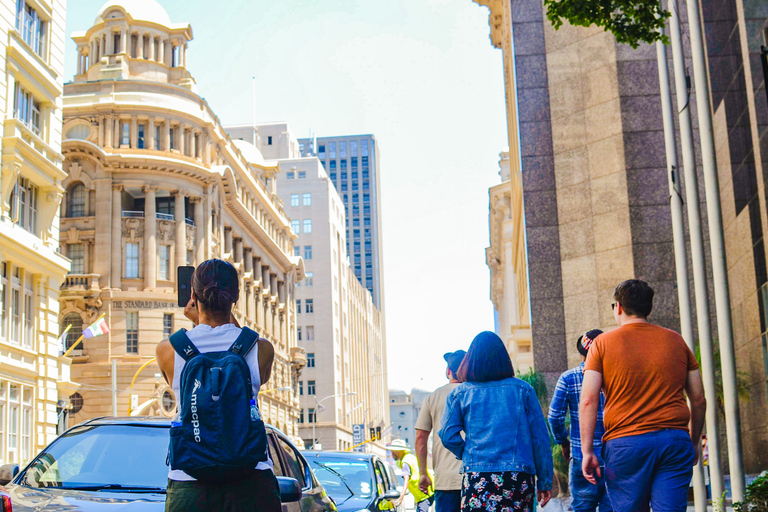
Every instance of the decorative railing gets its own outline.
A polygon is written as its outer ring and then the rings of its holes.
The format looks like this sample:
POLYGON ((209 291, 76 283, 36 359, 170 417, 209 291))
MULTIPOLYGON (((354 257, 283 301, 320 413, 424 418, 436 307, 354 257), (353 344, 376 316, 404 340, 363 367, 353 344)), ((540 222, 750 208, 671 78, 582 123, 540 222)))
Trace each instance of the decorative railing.
POLYGON ((99 274, 68 274, 65 279, 62 288, 70 291, 77 290, 99 290, 99 274))
POLYGON ((195 226, 195 223, 193 219, 189 218, 185 218, 185 223, 190 226, 195 226))
POLYGON ((161 213, 156 213, 156 216, 157 220, 172 221, 176 220, 173 214, 161 213))
POLYGON ((142 211, 137 211, 123 210, 122 213, 122 217, 125 218, 143 218, 144 216, 144 212, 142 211))

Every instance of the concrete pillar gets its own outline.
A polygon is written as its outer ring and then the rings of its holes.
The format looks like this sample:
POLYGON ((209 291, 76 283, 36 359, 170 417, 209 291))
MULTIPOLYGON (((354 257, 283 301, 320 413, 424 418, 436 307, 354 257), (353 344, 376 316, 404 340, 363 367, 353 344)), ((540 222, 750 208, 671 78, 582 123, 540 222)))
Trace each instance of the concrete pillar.
POLYGON ((206 234, 204 230, 204 201, 202 197, 192 197, 190 200, 193 205, 194 210, 195 232, 195 263, 198 265, 205 260, 205 240, 206 234))
POLYGON ((122 213, 121 196, 123 188, 123 184, 113 184, 112 189, 112 221, 111 260, 110 285, 112 289, 121 289, 122 265, 122 257, 123 253, 122 244, 122 213))
POLYGON ((127 53, 127 30, 124 28, 121 29, 120 46, 120 53, 127 53))
POLYGON ((102 116, 98 118, 98 127, 97 144, 101 147, 105 147, 105 131, 106 117, 102 116))
POLYGON ((243 251, 244 271, 247 273, 251 273, 252 278, 254 277, 252 271, 253 273, 253 263, 252 248, 244 248, 243 251))
POLYGON ((138 121, 136 116, 132 116, 130 123, 130 135, 129 137, 130 147, 134 149, 138 147, 138 121))
POLYGON ((239 238, 233 238, 233 242, 234 250, 233 259, 235 263, 242 263, 244 254, 243 239, 238 237, 239 238))
POLYGON ((175 232, 175 236, 176 266, 183 266, 187 264, 186 259, 186 232, 185 209, 185 198, 187 195, 186 191, 178 190, 174 192, 175 197, 174 206, 175 232))
POLYGON ((111 116, 104 116, 103 120, 104 140, 103 145, 108 148, 113 148, 113 136, 114 122, 111 116))
POLYGON ((186 68, 187 64, 187 43, 184 43, 181 47, 181 53, 182 51, 181 58, 181 65, 186 68))
POLYGON ((150 34, 146 34, 146 37, 148 41, 148 54, 147 59, 150 60, 154 61, 155 59, 155 40, 154 36, 150 34))
POLYGON ((156 288, 157 257, 157 245, 156 236, 157 232, 156 209, 156 196, 157 186, 148 185, 143 187, 145 195, 144 231, 145 235, 144 239, 145 243, 144 274, 145 290, 149 291, 156 288))
POLYGON ((271 283, 270 278, 269 267, 265 265, 261 265, 262 290, 270 290, 270 285, 271 283))
POLYGON ((143 59, 145 58, 144 51, 144 40, 145 42, 144 34, 141 33, 137 33, 137 58, 139 59, 143 59))
POLYGON ((170 120, 166 119, 164 123, 163 130, 164 130, 163 141, 162 147, 164 151, 170 151, 171 143, 170 136, 171 138, 170 129, 170 120))
POLYGON ((232 257, 233 253, 233 239, 232 232, 231 228, 224 227, 224 253, 232 257))
POLYGON ((186 125, 180 123, 178 136, 179 144, 179 153, 185 156, 187 146, 185 143, 186 125))
POLYGON ((165 41, 165 47, 164 56, 165 64, 170 67, 172 66, 172 53, 173 45, 172 41, 169 39, 165 41))
POLYGON ((200 138, 200 142, 202 154, 202 161, 204 165, 210 165, 210 153, 208 148, 209 144, 207 131, 202 131, 200 138))
POLYGON ((113 148, 120 148, 120 136, 121 138, 120 129, 121 129, 120 124, 120 118, 116 115, 113 120, 114 127, 113 132, 113 148))

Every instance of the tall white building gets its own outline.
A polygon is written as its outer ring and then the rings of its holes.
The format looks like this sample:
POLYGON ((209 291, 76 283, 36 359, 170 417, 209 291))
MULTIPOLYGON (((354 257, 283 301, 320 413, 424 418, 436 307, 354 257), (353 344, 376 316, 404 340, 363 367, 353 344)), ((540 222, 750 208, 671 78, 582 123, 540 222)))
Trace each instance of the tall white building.
POLYGON ((389 390, 389 404, 391 423, 392 428, 391 433, 392 438, 399 438, 405 441, 413 453, 415 453, 415 425, 422 406, 424 401, 432 392, 419 389, 413 389, 410 394, 402 390, 389 390))
POLYGON ((59 334, 59 287, 70 267, 69 261, 59 253, 59 207, 63 191, 62 182, 65 178, 61 148, 65 2, 58 0, 20 0, 0 2, 0 58, 4 72, 0 77, 0 113, 3 119, 3 135, 0 145, 2 160, 0 215, 0 463, 26 463, 43 447, 55 438, 60 421, 66 414, 68 398, 78 388, 69 379, 70 359, 58 357, 57 338, 59 334))
MULTIPOLYGON (((344 204, 320 161, 316 157, 280 159, 277 188, 298 239, 295 243, 293 256, 302 256, 307 276, 296 287, 297 343, 307 351, 307 364, 299 383, 300 407, 299 432, 307 447, 318 444, 324 449, 346 450, 353 446, 353 424, 364 424, 366 435, 372 427, 386 428, 388 421, 386 377, 386 352, 381 315, 370 294, 359 282, 350 266, 347 251, 344 204)), ((383 452, 383 443, 378 443, 378 449, 383 452)))
POLYGON ((384 312, 383 269, 381 227, 381 190, 379 172, 379 148, 375 137, 371 134, 346 136, 324 137, 313 139, 299 139, 300 149, 302 156, 315 155, 320 159, 341 197, 345 208, 346 220, 347 250, 355 275, 362 285, 370 291, 375 305, 384 312))

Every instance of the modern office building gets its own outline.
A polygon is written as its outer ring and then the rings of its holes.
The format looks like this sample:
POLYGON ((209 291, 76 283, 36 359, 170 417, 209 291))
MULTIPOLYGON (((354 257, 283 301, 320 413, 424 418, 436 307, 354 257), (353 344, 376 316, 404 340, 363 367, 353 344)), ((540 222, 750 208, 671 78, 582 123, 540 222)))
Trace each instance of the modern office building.
POLYGON ((0 215, 0 463, 26 464, 42 448, 54 439, 66 422, 69 398, 78 388, 70 379, 70 359, 59 357, 57 339, 59 335, 59 287, 70 268, 70 262, 59 253, 59 205, 63 194, 62 181, 65 177, 61 144, 65 4, 57 0, 17 1, 0 3, 0 58, 4 72, 0 78, 0 113, 4 126, 0 149, 2 161, 0 215))
POLYGON ((376 306, 383 312, 383 270, 381 232, 381 198, 379 149, 375 137, 370 135, 327 137, 312 139, 299 139, 301 156, 315 155, 319 158, 343 200, 346 218, 347 250, 355 275, 363 286, 370 291, 376 306))
MULTIPOLYGON (((615 327, 610 305, 615 284, 634 276, 648 281, 656 291, 653 323, 680 330, 656 47, 642 44, 637 50, 617 43, 614 37, 598 27, 582 28, 566 24, 556 31, 547 19, 539 0, 474 0, 490 9, 491 44, 502 49, 510 146, 510 173, 521 178, 530 286, 533 363, 553 383, 558 374, 579 361, 574 342, 586 329, 615 327)), ((766 187, 768 176, 768 100, 760 47, 765 44, 767 22, 764 0, 719 0, 701 2, 710 88, 737 369, 742 372, 747 398, 740 399, 740 421, 745 473, 756 473, 768 467, 768 356, 768 261, 764 236, 768 231, 766 187)), ((700 193, 707 256, 709 252, 704 193, 700 193)), ((713 306, 707 317, 717 333, 713 306)), ((682 185, 704 187, 699 167, 699 182, 682 185)), ((695 109, 690 109, 695 129, 698 123, 695 109)), ((711 298, 712 277, 707 271, 711 298)), ((709 396, 712 407, 719 401, 709 396)))
MULTIPOLYGON (((298 385, 300 399, 299 432, 306 446, 334 450, 345 450, 354 447, 353 424, 365 425, 366 438, 370 428, 385 428, 389 424, 386 379, 387 361, 381 314, 373 302, 370 292, 361 285, 350 267, 347 251, 344 203, 318 158, 310 157, 279 160, 277 187, 297 238, 294 247, 294 256, 303 258, 306 278, 296 284, 297 343, 306 349, 307 363, 298 385)), ((384 453, 384 442, 367 447, 384 453)))
POLYGON ((191 327, 176 302, 176 266, 194 265, 213 257, 233 262, 240 276, 241 295, 234 311, 240 323, 256 330, 275 345, 275 361, 270 382, 264 386, 260 399, 263 418, 288 434, 297 435, 298 396, 290 389, 305 361, 303 351, 296 346, 295 282, 303 277, 302 259, 293 255, 294 233, 276 192, 277 164, 268 164, 253 144, 229 139, 210 105, 195 90, 195 81, 186 67, 187 43, 193 38, 190 25, 172 23, 163 8, 153 0, 139 2, 115 0, 104 5, 90 29, 72 35, 80 53, 77 74, 64 90, 64 163, 61 248, 72 261, 72 270, 61 290, 61 325, 74 325, 67 343, 74 343, 78 329, 104 313, 112 332, 86 341, 73 351, 73 375, 84 383, 73 422, 112 413, 112 362, 117 360, 117 414, 172 414, 176 401, 152 362, 157 342, 181 327, 191 327))
POLYGON ((409 447, 412 453, 415 453, 415 425, 422 406, 424 401, 432 392, 418 389, 413 389, 410 394, 402 390, 389 390, 389 408, 392 428, 391 433, 392 438, 398 438, 404 440, 409 447))

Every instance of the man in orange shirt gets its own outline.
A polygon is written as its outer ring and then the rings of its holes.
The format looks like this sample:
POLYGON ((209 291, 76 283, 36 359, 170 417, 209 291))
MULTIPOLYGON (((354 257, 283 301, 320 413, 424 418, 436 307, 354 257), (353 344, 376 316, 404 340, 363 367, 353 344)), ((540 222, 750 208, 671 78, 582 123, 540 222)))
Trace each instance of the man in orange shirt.
POLYGON ((601 471, 593 445, 601 387, 605 394, 603 450, 606 487, 614 511, 646 512, 651 505, 654 512, 687 510, 687 494, 693 467, 697 463, 706 407, 701 377, 695 357, 678 333, 649 323, 647 318, 651 312, 654 292, 648 284, 639 280, 627 280, 616 286, 612 310, 619 328, 597 337, 587 356, 580 407, 583 475, 593 484, 601 471), (686 395, 690 401, 690 409, 686 402, 686 395))

